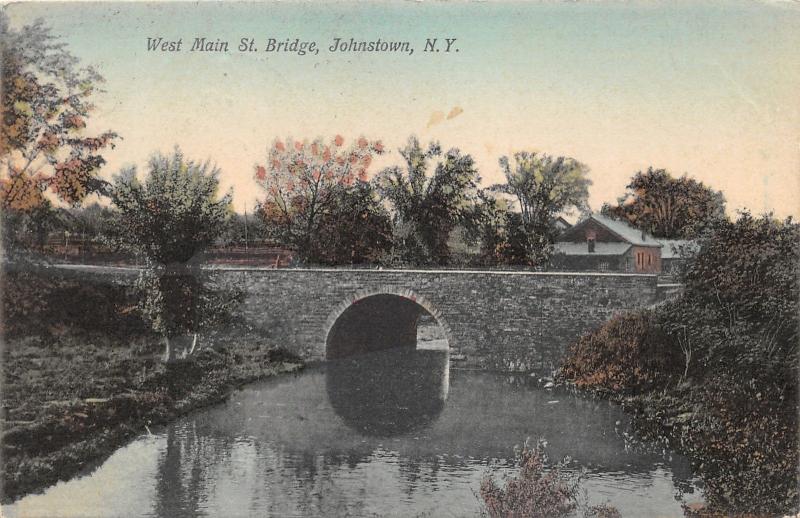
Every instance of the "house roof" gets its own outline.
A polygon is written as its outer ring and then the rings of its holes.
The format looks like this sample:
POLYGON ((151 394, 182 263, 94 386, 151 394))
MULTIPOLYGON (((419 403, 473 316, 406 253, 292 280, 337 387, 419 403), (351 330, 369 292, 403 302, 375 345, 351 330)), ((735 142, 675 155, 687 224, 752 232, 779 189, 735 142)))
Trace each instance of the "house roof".
POLYGON ((681 258, 681 250, 687 251, 690 255, 694 255, 699 249, 697 242, 692 240, 670 239, 658 239, 662 245, 661 256, 664 259, 672 259, 681 258))
POLYGON ((589 218, 593 219, 603 225, 626 241, 634 245, 643 246, 659 246, 660 242, 651 235, 623 221, 616 220, 599 214, 594 214, 589 218))
POLYGON ((569 222, 563 217, 559 216, 555 221, 556 225, 560 224, 564 229, 567 229, 572 227, 573 225, 569 222))
POLYGON ((626 253, 631 248, 631 244, 618 242, 599 242, 595 243, 594 252, 588 252, 588 246, 586 242, 557 242, 555 245, 555 252, 564 254, 569 256, 578 255, 618 256, 626 253))
POLYGON ((651 235, 636 228, 630 225, 626 222, 615 220, 599 214, 593 214, 564 232, 563 236, 569 236, 588 224, 592 220, 608 229, 613 234, 623 241, 629 244, 638 246, 659 247, 661 246, 660 242, 651 235))

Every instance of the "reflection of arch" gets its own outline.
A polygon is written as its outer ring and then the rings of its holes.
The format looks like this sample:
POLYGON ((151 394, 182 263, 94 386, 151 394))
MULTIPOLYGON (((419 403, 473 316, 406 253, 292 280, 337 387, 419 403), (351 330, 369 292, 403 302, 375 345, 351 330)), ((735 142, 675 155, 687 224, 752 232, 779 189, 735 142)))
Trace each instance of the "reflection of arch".
POLYGON ((366 436, 381 437, 393 437, 417 431, 435 421, 444 409, 449 390, 449 355, 448 351, 396 349, 377 353, 363 355, 356 358, 345 358, 329 362, 325 365, 326 390, 331 407, 347 426, 366 436))
POLYGON ((451 329, 442 316, 440 311, 427 299, 409 289, 403 289, 392 286, 380 286, 376 289, 363 289, 337 304, 329 314, 323 327, 322 341, 325 345, 327 356, 330 334, 337 322, 346 312, 356 304, 372 297, 382 296, 387 297, 396 297, 412 303, 431 314, 444 332, 450 349, 454 346, 451 329))

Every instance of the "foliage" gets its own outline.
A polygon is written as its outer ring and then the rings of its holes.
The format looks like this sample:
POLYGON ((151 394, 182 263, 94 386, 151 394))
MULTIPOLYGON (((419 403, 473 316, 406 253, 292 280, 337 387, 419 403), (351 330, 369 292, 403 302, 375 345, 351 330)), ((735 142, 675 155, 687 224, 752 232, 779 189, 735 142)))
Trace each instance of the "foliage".
POLYGON ((80 330, 88 332, 102 330, 110 334, 129 335, 144 332, 145 328, 141 321, 125 310, 134 302, 125 288, 104 277, 90 276, 90 283, 84 275, 66 270, 48 269, 25 263, 23 269, 7 265, 3 275, 1 295, 3 317, 0 328, 4 339, 58 332, 67 329, 80 330))
POLYGON ((658 237, 667 238, 694 238, 708 225, 725 218, 725 199, 720 191, 716 191, 685 175, 679 178, 673 178, 665 169, 655 169, 651 167, 645 172, 637 172, 626 187, 627 193, 619 198, 615 206, 605 204, 600 211, 605 215, 625 220, 631 224, 658 237))
POLYGON ((251 247, 256 244, 262 243, 267 235, 264 221, 257 213, 232 213, 225 230, 218 240, 225 246, 242 247, 246 244, 251 247))
POLYGON ((447 264, 450 255, 448 240, 457 223, 463 220, 466 212, 474 200, 479 177, 471 156, 462 154, 458 149, 454 148, 443 154, 440 144, 431 142, 426 150, 422 148, 417 138, 412 136, 405 147, 399 151, 405 162, 405 169, 397 166, 385 168, 374 179, 375 187, 383 199, 390 204, 394 212, 395 246, 402 261, 413 264, 447 264), (436 160, 436 165, 431 173, 429 166, 432 160, 436 160))
POLYGON ((465 211, 464 223, 467 240, 481 244, 478 263, 483 266, 508 265, 530 265, 527 255, 528 238, 520 214, 510 211, 505 199, 494 196, 486 190, 478 190, 476 202, 465 211))
MULTIPOLYGON (((347 189, 367 180, 369 167, 375 155, 383 154, 383 146, 380 141, 370 141, 361 136, 349 147, 345 149, 343 136, 337 135, 332 141, 326 144, 321 137, 311 141, 275 140, 269 151, 266 164, 255 166, 255 180, 267 194, 258 207, 258 212, 277 238, 295 249, 301 260, 313 262, 316 243, 320 236, 322 219, 331 216, 332 211, 346 201, 336 199, 347 189)), ((354 241, 358 239, 350 235, 347 240, 354 241)), ((342 227, 341 232, 353 231, 342 227)))
POLYGON ((45 201, 43 191, 49 189, 62 200, 71 204, 78 204, 91 192, 103 191, 104 183, 95 176, 105 161, 100 151, 112 145, 119 135, 110 130, 95 136, 86 135, 87 120, 94 108, 90 98, 104 79, 92 67, 80 67, 79 62, 41 20, 17 30, 12 29, 5 14, 0 12, 0 55, 2 59, 2 106, 3 116, 0 127, 0 202, 4 211, 28 212, 41 208, 45 201))
POLYGON ((65 227, 73 234, 81 234, 91 238, 95 238, 109 233, 111 224, 115 215, 113 209, 95 202, 87 206, 76 208, 72 208, 67 211, 68 219, 65 223, 65 227))
POLYGON ((572 158, 564 157, 555 157, 545 154, 524 151, 513 154, 514 168, 506 156, 500 158, 499 163, 506 179, 505 183, 492 186, 493 190, 511 195, 519 206, 523 228, 527 238, 526 242, 527 256, 532 263, 538 265, 546 264, 552 253, 552 245, 557 233, 554 223, 559 214, 576 210, 585 211, 587 207, 588 189, 591 182, 588 178, 588 167, 572 158))
POLYGON ((615 508, 605 505, 590 507, 580 500, 580 477, 565 472, 563 463, 548 466, 544 440, 539 440, 533 448, 526 442, 518 455, 519 474, 515 477, 507 479, 504 487, 500 487, 492 476, 486 476, 481 483, 480 492, 486 513, 490 518, 562 518, 574 515, 575 511, 582 510, 583 518, 619 518, 619 513, 615 508))
POLYGON ((224 231, 231 213, 231 193, 218 197, 219 170, 208 163, 199 163, 186 159, 178 148, 169 156, 154 154, 148 164, 148 174, 144 184, 137 179, 135 168, 124 169, 115 179, 112 200, 118 212, 111 238, 112 242, 119 243, 134 251, 141 253, 152 263, 164 265, 187 262, 214 242, 224 231))
POLYGON ((709 380, 696 388, 692 397, 698 410, 688 426, 680 426, 673 432, 677 443, 682 445, 685 453, 696 460, 696 470, 703 483, 703 491, 707 514, 715 515, 748 514, 760 516, 776 516, 798 511, 797 460, 800 456, 798 447, 797 396, 796 386, 789 387, 782 393, 778 393, 758 383, 744 383, 741 377, 712 374, 709 380))
POLYGON ((735 222, 719 219, 712 221, 699 241, 699 251, 683 273, 684 293, 679 299, 658 307, 652 312, 618 318, 586 337, 581 338, 565 361, 562 376, 584 386, 621 394, 643 390, 655 409, 651 418, 674 423, 669 433, 684 452, 696 459, 710 515, 749 513, 771 516, 797 508, 796 461, 798 457, 797 432, 798 297, 797 268, 800 263, 800 227, 790 219, 778 221, 767 215, 756 218, 744 211, 735 222), (648 359, 649 367, 641 373, 636 371, 637 350, 648 359), (676 385, 667 383, 671 379, 685 381, 676 385), (648 385, 642 381, 665 381, 648 385))
POLYGON ((312 245, 311 257, 317 262, 330 265, 377 263, 385 251, 391 248, 392 231, 390 218, 386 210, 379 202, 371 183, 359 182, 352 186, 340 189, 333 198, 329 210, 320 217, 319 237, 312 245))
POLYGON ((49 232, 59 228, 59 219, 49 200, 44 199, 24 211, 8 209, 0 210, 0 222, 2 226, 2 241, 4 249, 8 253, 19 254, 22 250, 37 247, 41 250, 45 245, 49 232))
POLYGON ((560 377, 574 382, 577 387, 626 394, 637 394, 665 385, 677 373, 680 361, 665 334, 658 326, 656 315, 649 309, 640 312, 617 316, 596 331, 583 336, 572 346, 562 365, 560 377))
POLYGON ((119 276, 40 267, 28 265, 24 271, 5 272, 2 294, 4 319, 2 374, 3 378, 2 405, 7 411, 3 424, 3 471, 0 482, 4 504, 79 474, 88 465, 95 465, 150 427, 161 424, 195 408, 220 402, 235 387, 279 372, 296 369, 301 361, 263 341, 263 336, 238 334, 221 338, 215 350, 208 349, 180 364, 162 364, 157 357, 162 346, 133 313, 119 311, 132 302, 119 276))
POLYGON ((135 307, 158 334, 169 338, 185 334, 193 334, 212 329, 229 322, 236 304, 241 301, 241 294, 237 291, 223 291, 209 288, 209 280, 201 269, 173 271, 157 269, 144 269, 136 280, 136 290, 140 295, 135 307))
POLYGON ((736 221, 718 220, 707 231, 699 242, 699 250, 682 275, 685 286, 684 295, 677 303, 667 305, 662 309, 664 328, 676 339, 690 341, 697 354, 696 373, 705 375, 710 368, 718 372, 735 373, 747 379, 756 379, 779 389, 795 381, 794 367, 798 360, 798 291, 797 268, 800 263, 800 227, 790 219, 782 222, 767 216, 756 218, 744 211, 736 221))

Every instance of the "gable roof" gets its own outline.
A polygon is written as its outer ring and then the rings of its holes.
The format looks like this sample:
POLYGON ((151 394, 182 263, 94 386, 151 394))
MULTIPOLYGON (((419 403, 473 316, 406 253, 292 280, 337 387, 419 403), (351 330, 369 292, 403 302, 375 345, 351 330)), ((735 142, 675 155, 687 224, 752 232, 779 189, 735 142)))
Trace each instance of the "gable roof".
POLYGON ((617 256, 625 254, 631 248, 632 244, 617 242, 613 243, 603 242, 599 242, 595 244, 594 252, 589 252, 586 242, 576 243, 578 242, 557 242, 554 246, 555 252, 569 256, 579 255, 596 256, 617 256))
POLYGON ((594 221, 603 226, 622 240, 627 243, 638 246, 658 247, 662 244, 651 235, 638 229, 623 221, 619 221, 599 214, 593 214, 566 231, 564 235, 571 234, 575 231, 585 226, 590 221, 594 221))
POLYGON ((574 226, 563 217, 559 216, 555 221, 555 224, 558 225, 560 224, 564 229, 568 229, 574 226))
POLYGON ((697 242, 693 240, 679 239, 659 239, 663 247, 662 248, 661 255, 663 259, 669 259, 684 258, 681 254, 682 251, 686 252, 690 256, 695 255, 699 250, 699 246, 697 242))

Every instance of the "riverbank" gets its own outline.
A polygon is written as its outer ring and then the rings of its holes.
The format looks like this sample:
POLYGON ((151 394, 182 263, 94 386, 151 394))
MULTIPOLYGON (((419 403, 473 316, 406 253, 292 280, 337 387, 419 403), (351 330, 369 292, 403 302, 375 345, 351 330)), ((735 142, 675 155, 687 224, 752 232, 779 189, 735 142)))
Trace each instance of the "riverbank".
POLYGON ((235 389, 247 383, 282 373, 295 372, 303 367, 299 360, 265 344, 226 344, 219 348, 204 350, 191 359, 167 366, 159 361, 160 343, 151 339, 140 339, 132 346, 101 335, 68 332, 60 336, 41 336, 12 340, 7 343, 3 365, 5 379, 3 404, 7 418, 3 424, 3 502, 7 503, 26 494, 38 491, 60 480, 65 480, 101 462, 116 449, 153 426, 166 423, 190 411, 222 401, 235 389))
POLYGON ((663 444, 667 448, 691 459, 693 472, 699 479, 703 489, 705 505, 686 506, 684 512, 688 517, 703 518, 730 516, 765 517, 796 513, 798 498, 797 484, 798 430, 796 385, 766 386, 762 383, 742 382, 740 376, 708 371, 704 375, 686 379, 666 366, 674 363, 675 357, 669 352, 668 337, 660 331, 657 317, 649 311, 619 317, 578 341, 565 360, 557 381, 571 385, 578 391, 618 403, 633 419, 637 439, 663 444))
POLYGON ((131 296, 124 287, 107 280, 95 283, 73 274, 34 268, 3 272, 2 431, 3 464, 2 501, 6 503, 73 476, 102 462, 108 455, 135 436, 193 410, 222 401, 236 388, 259 379, 302 369, 301 360, 271 345, 268 341, 242 333, 224 333, 203 339, 204 349, 189 359, 169 365, 162 363, 163 343, 131 310, 131 296))
POLYGON ((681 296, 648 310, 621 315, 576 341, 562 364, 561 378, 585 389, 620 401, 637 416, 641 435, 664 439, 671 449, 693 458, 695 474, 701 479, 706 504, 703 509, 689 509, 687 513, 696 516, 778 516, 797 513, 800 506, 798 487, 798 366, 800 338, 798 268, 800 261, 800 226, 790 219, 779 221, 766 214, 757 218, 744 211, 736 221, 720 220, 704 232, 694 258, 686 264, 679 278, 685 287, 681 296))

